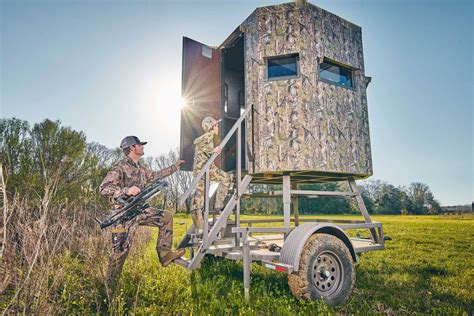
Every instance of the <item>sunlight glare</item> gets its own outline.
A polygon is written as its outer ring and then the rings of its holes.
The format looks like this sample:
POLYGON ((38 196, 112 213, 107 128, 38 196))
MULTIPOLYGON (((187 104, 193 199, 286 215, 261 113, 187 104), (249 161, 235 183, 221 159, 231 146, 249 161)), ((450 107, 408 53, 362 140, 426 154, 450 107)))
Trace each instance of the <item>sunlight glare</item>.
POLYGON ((167 111, 179 110, 183 107, 184 101, 181 96, 181 92, 179 86, 179 85, 166 84, 160 85, 160 89, 157 91, 156 100, 157 104, 157 108, 167 111))
POLYGON ((187 100, 183 97, 181 97, 181 103, 180 101, 181 109, 184 109, 187 105, 187 100))

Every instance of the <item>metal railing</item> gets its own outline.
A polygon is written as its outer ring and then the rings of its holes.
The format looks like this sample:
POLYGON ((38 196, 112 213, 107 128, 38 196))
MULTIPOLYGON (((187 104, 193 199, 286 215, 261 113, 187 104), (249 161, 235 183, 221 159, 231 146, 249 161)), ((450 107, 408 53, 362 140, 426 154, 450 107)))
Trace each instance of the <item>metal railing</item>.
MULTIPOLYGON (((204 176, 204 206, 203 219, 204 221, 203 244, 209 244, 208 238, 209 228, 209 202, 210 170, 211 166, 219 154, 213 153, 201 170, 194 178, 191 184, 184 194, 181 197, 179 201, 179 205, 182 205, 195 189, 204 176)), ((242 180, 241 177, 241 152, 242 154, 241 145, 241 133, 242 123, 253 109, 253 104, 248 106, 238 119, 219 145, 222 150, 235 132, 237 132, 236 169, 235 185, 236 191, 236 198, 240 199, 242 191, 240 193, 242 180)), ((236 214, 236 219, 237 225, 240 221, 240 203, 236 202, 237 209, 236 214)))

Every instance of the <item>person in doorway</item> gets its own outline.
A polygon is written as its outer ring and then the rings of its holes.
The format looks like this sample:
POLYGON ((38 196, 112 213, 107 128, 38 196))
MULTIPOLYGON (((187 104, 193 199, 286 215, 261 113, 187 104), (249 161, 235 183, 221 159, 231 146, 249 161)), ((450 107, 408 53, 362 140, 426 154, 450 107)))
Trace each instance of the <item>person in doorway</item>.
MULTIPOLYGON (((221 120, 217 120, 211 117, 205 117, 202 122, 202 127, 204 131, 204 134, 194 140, 195 149, 193 171, 193 176, 196 176, 202 169, 211 156, 215 153, 220 154, 222 150, 219 146, 215 146, 214 139, 219 133, 219 124, 221 120)), ((217 167, 213 162, 210 167, 210 171, 209 176, 211 181, 219 182, 216 196, 215 209, 220 211, 224 206, 224 200, 232 183, 232 176, 217 167)), ((191 213, 194 225, 196 230, 196 234, 200 235, 203 231, 203 220, 204 196, 204 179, 201 179, 196 189, 196 193, 193 200, 191 213)))

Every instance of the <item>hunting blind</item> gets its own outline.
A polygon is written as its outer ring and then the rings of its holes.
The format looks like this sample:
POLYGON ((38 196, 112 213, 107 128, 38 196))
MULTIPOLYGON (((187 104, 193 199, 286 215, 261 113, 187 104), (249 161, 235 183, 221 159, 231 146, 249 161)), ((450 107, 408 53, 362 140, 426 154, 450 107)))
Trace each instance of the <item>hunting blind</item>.
MULTIPOLYGON (((191 170, 194 155, 193 140, 202 134, 201 121, 206 115, 222 120, 221 139, 227 134, 246 107, 253 106, 253 110, 242 131, 244 142, 242 154, 242 167, 253 176, 253 182, 268 183, 281 183, 282 174, 290 174, 293 182, 317 182, 344 179, 350 176, 356 179, 366 178, 372 174, 372 167, 366 89, 371 77, 365 77, 361 27, 309 3, 287 3, 279 5, 258 8, 217 48, 183 37, 182 94, 187 104, 182 110, 181 131, 181 156, 187 163, 184 169, 191 170)), ((227 144, 217 164, 227 171, 235 169, 236 152, 234 135, 227 144)))
MULTIPOLYGON (((178 259, 174 262, 190 269, 199 268, 204 255, 214 255, 233 260, 243 260, 244 298, 249 299, 251 262, 257 262, 268 268, 288 274, 288 284, 296 298, 324 299, 331 304, 345 303, 353 288, 355 280, 355 266, 361 253, 384 249, 384 238, 381 223, 372 221, 355 181, 370 176, 372 172, 366 89, 371 77, 365 77, 361 28, 331 13, 304 1, 258 8, 217 48, 183 37, 182 95, 187 102, 181 113, 181 134, 180 155, 186 162, 183 170, 191 170, 194 157, 193 141, 205 132, 201 128, 201 120, 208 116, 223 120, 219 138, 215 143, 224 148, 221 155, 213 153, 201 170, 195 172, 192 182, 180 199, 180 204, 191 198, 199 183, 204 184, 203 229, 196 222, 188 230, 177 248, 188 248, 190 257, 178 259), (298 197, 339 197, 354 198, 364 220, 298 217, 298 197), (240 219, 241 198, 276 198, 283 204, 283 218, 240 219), (216 210, 212 205, 211 186, 211 167, 213 163, 227 171, 234 171, 234 190, 223 209, 216 210), (298 183, 314 183, 328 181, 348 181, 348 191, 319 191, 298 189, 298 183), (257 183, 281 184, 281 191, 255 192, 248 188, 257 183), (345 230, 368 229, 368 236, 349 237, 345 230), (278 222, 281 226, 261 225, 278 222)), ((279 186, 266 186, 271 190, 279 186)))

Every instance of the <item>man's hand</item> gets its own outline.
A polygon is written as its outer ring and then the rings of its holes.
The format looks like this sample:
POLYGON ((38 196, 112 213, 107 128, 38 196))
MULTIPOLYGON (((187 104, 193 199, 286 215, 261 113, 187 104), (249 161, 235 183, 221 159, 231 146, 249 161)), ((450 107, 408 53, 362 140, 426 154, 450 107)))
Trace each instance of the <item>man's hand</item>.
POLYGON ((182 164, 186 162, 185 161, 181 159, 179 159, 174 163, 176 164, 174 164, 177 169, 179 169, 182 164))
POLYGON ((141 191, 138 187, 134 186, 133 186, 129 188, 128 187, 126 194, 129 196, 134 196, 140 193, 141 191))
POLYGON ((214 148, 213 152, 218 154, 219 155, 221 153, 222 149, 220 146, 218 146, 214 148))

